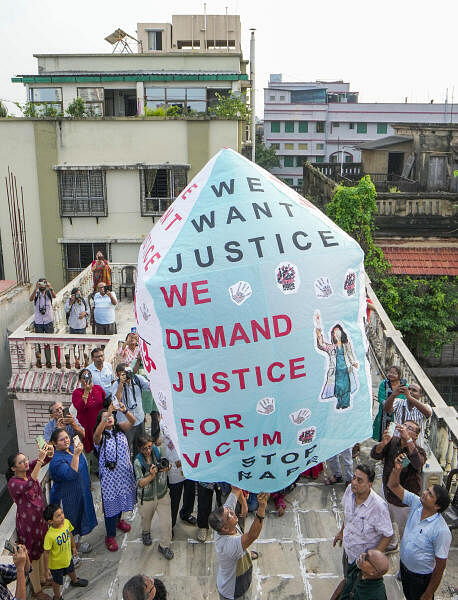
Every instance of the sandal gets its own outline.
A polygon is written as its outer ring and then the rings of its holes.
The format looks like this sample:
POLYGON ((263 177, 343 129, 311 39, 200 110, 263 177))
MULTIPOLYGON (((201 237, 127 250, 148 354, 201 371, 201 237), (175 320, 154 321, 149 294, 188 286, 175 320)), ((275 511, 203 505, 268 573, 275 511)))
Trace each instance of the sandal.
POLYGON ((257 551, 251 550, 250 555, 251 553, 251 559, 253 560, 257 560, 259 557, 259 553, 257 551))
POLYGON ((339 476, 337 477, 333 475, 329 477, 325 477, 325 485, 333 485, 337 483, 342 483, 342 476, 339 476))
POLYGON ((107 549, 111 552, 119 551, 118 550, 118 545, 115 538, 113 537, 107 537, 105 538, 105 542, 107 549))

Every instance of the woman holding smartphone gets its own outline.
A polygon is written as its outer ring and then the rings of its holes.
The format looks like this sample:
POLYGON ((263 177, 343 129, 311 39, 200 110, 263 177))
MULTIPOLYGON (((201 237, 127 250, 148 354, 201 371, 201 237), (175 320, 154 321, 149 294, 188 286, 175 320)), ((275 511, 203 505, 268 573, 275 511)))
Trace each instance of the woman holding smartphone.
POLYGON ((16 525, 17 538, 19 543, 25 545, 32 564, 32 570, 30 576, 33 592, 31 597, 41 600, 50 600, 50 596, 43 592, 42 587, 47 583, 43 557, 43 541, 49 526, 43 518, 43 511, 46 506, 38 476, 42 466, 50 460, 54 453, 54 447, 45 443, 38 451, 38 458, 32 462, 23 454, 19 452, 8 457, 8 468, 5 475, 8 482, 8 489, 12 499, 17 504, 16 525))
POLYGON ((132 527, 122 519, 122 512, 133 510, 136 500, 136 482, 130 456, 130 452, 127 437, 119 427, 116 420, 116 411, 122 412, 126 417, 131 429, 135 421, 135 417, 120 401, 116 409, 112 403, 107 409, 100 412, 97 419, 97 426, 94 432, 94 443, 98 452, 99 462, 99 471, 106 530, 106 546, 109 551, 114 552, 118 550, 118 545, 115 538, 117 529, 127 533, 132 527))
POLYGON ((87 463, 81 455, 83 447, 77 435, 72 441, 65 429, 56 429, 51 436, 51 441, 55 449, 54 455, 50 463, 49 473, 53 483, 50 495, 50 504, 61 504, 66 517, 72 524, 74 528, 73 534, 82 536, 87 534, 95 528, 97 521, 90 486, 90 481, 87 463))

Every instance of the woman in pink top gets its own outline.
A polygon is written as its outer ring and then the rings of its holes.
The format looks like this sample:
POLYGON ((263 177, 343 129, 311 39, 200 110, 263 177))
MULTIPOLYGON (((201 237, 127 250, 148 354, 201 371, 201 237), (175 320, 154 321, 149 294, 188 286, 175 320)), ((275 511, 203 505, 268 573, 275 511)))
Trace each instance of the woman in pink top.
POLYGON ((139 353, 138 338, 137 334, 132 332, 127 335, 126 340, 118 351, 118 355, 127 365, 131 365, 132 361, 137 358, 139 353))
POLYGON ((101 386, 93 384, 91 372, 87 369, 83 369, 79 375, 79 379, 80 387, 76 388, 72 395, 72 402, 77 412, 77 419, 84 428, 85 432, 83 445, 89 468, 90 466, 92 451, 94 447, 93 438, 93 432, 95 428, 98 414, 103 408, 105 393, 101 386))

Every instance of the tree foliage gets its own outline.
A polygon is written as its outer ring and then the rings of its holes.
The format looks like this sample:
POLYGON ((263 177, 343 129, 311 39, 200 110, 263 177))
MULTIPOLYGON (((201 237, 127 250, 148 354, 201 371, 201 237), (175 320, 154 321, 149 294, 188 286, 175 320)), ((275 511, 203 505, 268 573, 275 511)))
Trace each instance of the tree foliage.
POLYGON ((0 118, 5 118, 8 116, 8 112, 6 107, 2 102, 0 99, 0 118))
POLYGON ((82 118, 86 116, 86 106, 84 101, 81 97, 77 97, 67 106, 66 113, 69 117, 78 118, 82 118))
POLYGON ((375 188, 369 176, 364 176, 356 186, 350 187, 339 186, 326 208, 327 215, 358 242, 365 253, 365 267, 378 297, 395 327, 401 331, 408 347, 414 352, 431 353, 439 354, 443 344, 448 342, 455 334, 451 331, 454 326, 453 318, 458 306, 457 291, 457 280, 451 281, 445 277, 436 277, 429 279, 389 274, 389 263, 384 257, 381 248, 375 244, 373 237, 375 229, 375 217, 377 210, 375 188))
POLYGON ((261 135, 257 134, 256 136, 255 159, 256 163, 265 169, 269 171, 275 167, 280 167, 280 161, 275 149, 271 147, 267 147, 263 142, 261 135))
POLYGON ((246 101, 246 94, 235 95, 232 91, 230 95, 221 95, 217 92, 214 93, 217 98, 217 103, 209 108, 209 113, 222 118, 242 120, 248 121, 250 118, 250 111, 246 101))

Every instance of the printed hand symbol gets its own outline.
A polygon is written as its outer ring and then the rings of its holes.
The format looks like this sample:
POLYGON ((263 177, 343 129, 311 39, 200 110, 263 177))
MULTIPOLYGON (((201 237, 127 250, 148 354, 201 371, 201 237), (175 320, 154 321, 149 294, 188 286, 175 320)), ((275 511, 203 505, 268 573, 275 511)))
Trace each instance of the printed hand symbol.
POLYGON ((290 417, 293 423, 297 425, 300 425, 311 416, 311 412, 308 408, 304 408, 297 411, 294 413, 290 414, 290 417))
POLYGON ((315 319, 316 327, 317 329, 321 329, 321 319, 320 312, 318 311, 316 311, 314 317, 315 315, 315 319))
POLYGON ((229 293, 230 291, 231 298, 235 303, 239 305, 244 302, 247 298, 251 296, 252 292, 251 287, 249 283, 242 281, 240 281, 235 284, 229 288, 229 293))
POLYGON ((315 287, 316 295, 323 298, 328 297, 333 293, 329 279, 329 278, 325 277, 315 280, 315 287))
POLYGON ((356 276, 354 272, 351 272, 347 274, 344 284, 344 288, 346 291, 348 296, 353 295, 355 292, 355 286, 356 276))
POLYGON ((274 398, 264 398, 258 402, 257 406, 256 411, 261 414, 268 415, 275 411, 275 402, 274 398))

